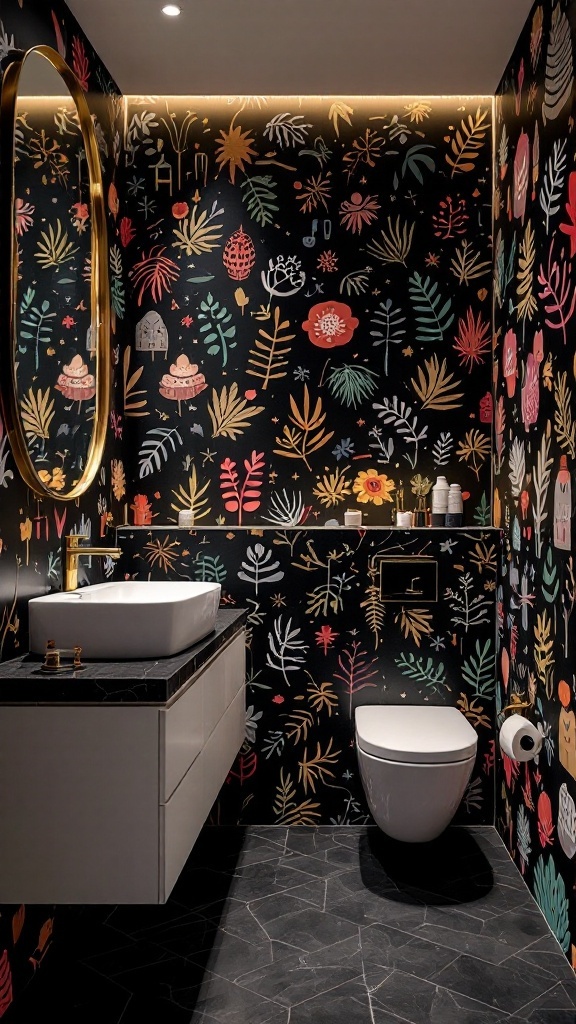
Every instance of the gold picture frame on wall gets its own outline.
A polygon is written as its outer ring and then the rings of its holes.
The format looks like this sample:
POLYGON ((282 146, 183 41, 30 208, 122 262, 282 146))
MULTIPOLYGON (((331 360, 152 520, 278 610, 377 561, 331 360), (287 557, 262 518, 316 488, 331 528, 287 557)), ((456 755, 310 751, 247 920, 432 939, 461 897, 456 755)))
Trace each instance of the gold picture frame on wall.
POLYGON ((38 496, 64 500, 75 500, 89 488, 99 470, 105 445, 109 414, 111 385, 110 324, 110 298, 108 274, 108 246, 103 181, 97 141, 91 114, 78 78, 58 52, 49 46, 37 45, 17 56, 4 71, 0 101, 0 296, 0 406, 4 423, 18 471, 28 487, 38 496), (89 440, 80 473, 68 488, 52 487, 41 476, 31 455, 18 401, 19 383, 17 376, 18 330, 18 244, 15 226, 16 194, 16 148, 17 106, 20 80, 26 61, 36 54, 48 62, 60 77, 72 99, 78 118, 88 172, 90 213, 90 332, 95 351, 94 412, 89 440))

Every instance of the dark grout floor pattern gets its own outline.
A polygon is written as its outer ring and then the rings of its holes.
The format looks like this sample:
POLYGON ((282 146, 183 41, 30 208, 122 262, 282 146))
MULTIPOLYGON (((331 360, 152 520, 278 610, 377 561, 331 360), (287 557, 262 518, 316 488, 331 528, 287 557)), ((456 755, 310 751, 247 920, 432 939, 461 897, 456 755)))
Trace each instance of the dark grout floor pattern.
POLYGON ((5 1015, 6 1024, 43 1024, 47 1016, 76 1024, 140 1024, 144 1019, 166 1024, 576 1024, 576 977, 493 827, 451 828, 434 842, 411 847, 386 839, 375 827, 204 828, 166 906, 89 907, 75 913, 68 946, 62 942, 44 971, 5 1015))

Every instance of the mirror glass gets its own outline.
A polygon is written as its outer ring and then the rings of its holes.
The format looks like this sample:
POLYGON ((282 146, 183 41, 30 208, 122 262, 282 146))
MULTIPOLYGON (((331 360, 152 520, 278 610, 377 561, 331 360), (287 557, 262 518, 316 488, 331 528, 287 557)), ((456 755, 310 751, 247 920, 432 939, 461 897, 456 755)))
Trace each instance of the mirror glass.
POLYGON ((26 483, 37 493, 65 499, 76 498, 86 490, 98 470, 106 435, 110 384, 108 259, 101 163, 107 144, 95 126, 79 81, 57 52, 43 46, 33 48, 7 68, 3 78, 1 104, 2 221, 10 230, 10 243, 0 257, 6 279, 11 281, 9 301, 3 301, 0 334, 0 384, 3 415, 18 468, 26 483))

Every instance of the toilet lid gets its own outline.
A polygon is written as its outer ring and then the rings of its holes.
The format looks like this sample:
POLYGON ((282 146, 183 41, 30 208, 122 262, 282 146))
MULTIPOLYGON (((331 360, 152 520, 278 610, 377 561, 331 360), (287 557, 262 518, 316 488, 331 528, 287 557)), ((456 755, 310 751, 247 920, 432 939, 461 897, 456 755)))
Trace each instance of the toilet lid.
POLYGON ((368 705, 356 708, 355 714, 357 743, 360 749, 374 756, 389 760, 416 763, 446 763, 465 760, 475 754, 477 745, 477 734, 463 714, 455 707, 368 705))

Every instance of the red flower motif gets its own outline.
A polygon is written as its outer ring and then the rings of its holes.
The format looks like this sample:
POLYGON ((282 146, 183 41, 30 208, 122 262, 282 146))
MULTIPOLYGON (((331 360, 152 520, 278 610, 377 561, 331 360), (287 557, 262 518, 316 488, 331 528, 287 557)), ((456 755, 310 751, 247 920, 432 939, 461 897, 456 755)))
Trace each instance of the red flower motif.
POLYGON ((282 695, 276 695, 272 698, 272 702, 276 704, 280 704, 284 703, 285 699, 282 695))
POLYGON ((74 326, 76 322, 72 316, 68 315, 62 319, 62 324, 65 328, 70 329, 74 326))
POLYGON ((485 396, 480 400, 479 407, 479 419, 481 423, 491 423, 493 412, 493 401, 491 393, 487 392, 485 396))
POLYGON ((187 328, 191 326, 193 322, 193 318, 191 316, 187 315, 183 317, 181 321, 181 325, 187 327, 187 328))
POLYGON ((323 647, 325 656, 327 654, 328 648, 332 646, 335 640, 339 634, 333 630, 329 625, 325 624, 315 634, 317 645, 323 647))
POLYGON ((173 204, 172 211, 173 216, 178 220, 184 219, 188 216, 189 210, 189 205, 185 202, 178 202, 173 204))
POLYGON ((571 172, 569 179, 568 192, 569 198, 569 202, 565 204, 565 209, 568 216, 568 223, 563 223, 559 225, 560 230, 570 238, 570 257, 573 258, 576 253, 576 172, 571 172))
POLYGON ((552 815, 552 807, 550 799, 546 792, 542 791, 539 796, 537 803, 538 825, 538 836, 540 843, 543 848, 547 845, 553 845, 553 839, 554 827, 552 815))
POLYGON ((346 304, 334 300, 313 305, 309 312, 307 320, 303 322, 302 327, 307 333, 312 344, 318 347, 327 349, 346 345, 351 339, 354 331, 359 323, 358 319, 352 316, 351 308, 346 304))
POLYGON ((120 229, 119 229, 121 244, 125 249, 129 244, 136 235, 136 231, 133 226, 131 219, 127 217, 123 217, 120 223, 120 229))

